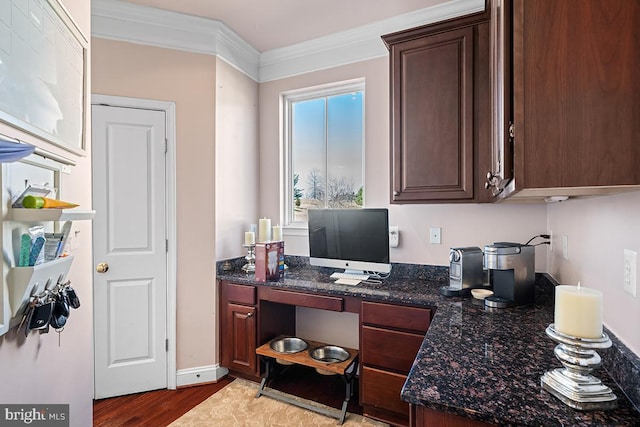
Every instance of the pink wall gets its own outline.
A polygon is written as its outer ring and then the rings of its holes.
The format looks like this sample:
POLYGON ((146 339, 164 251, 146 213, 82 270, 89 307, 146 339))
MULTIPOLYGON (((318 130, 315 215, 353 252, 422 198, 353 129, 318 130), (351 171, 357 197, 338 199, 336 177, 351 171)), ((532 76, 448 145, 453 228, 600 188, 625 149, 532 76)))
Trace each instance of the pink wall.
POLYGON ((549 254, 549 272, 562 284, 576 284, 579 280, 582 286, 598 289, 603 292, 604 308, 603 315, 605 325, 635 353, 640 355, 640 335, 637 330, 640 323, 640 288, 636 298, 623 291, 623 259, 624 249, 629 249, 640 253, 640 222, 637 217, 640 210, 640 192, 619 195, 605 196, 579 200, 570 200, 548 206, 548 223, 556 241, 553 252, 549 254), (568 237, 568 260, 562 259, 560 242, 562 234, 568 237))
MULTIPOLYGON (((216 63, 216 114, 215 211, 215 256, 209 262, 246 255, 241 245, 244 241, 244 231, 248 230, 250 224, 258 221, 258 199, 256 195, 256 187, 258 171, 258 84, 219 58, 216 63)), ((216 314, 216 326, 212 331, 216 344, 220 343, 218 326, 219 318, 216 314)), ((219 349, 215 355, 215 362, 219 362, 219 349)), ((217 311, 217 297, 213 313, 217 311)))
POLYGON ((243 255, 243 231, 258 218, 256 192, 258 156, 257 131, 258 112, 257 107, 258 84, 224 61, 212 56, 93 38, 94 93, 172 101, 176 101, 177 159, 177 227, 178 249, 177 272, 177 369, 208 368, 218 363, 217 334, 217 289, 215 277, 215 260, 243 255), (201 334, 204 327, 209 333, 201 334))
MULTIPOLYGON (((546 232, 546 205, 503 204, 497 205, 463 204, 389 205, 390 184, 389 179, 389 129, 388 58, 380 58, 260 84, 260 211, 273 220, 281 216, 278 191, 279 175, 278 171, 280 135, 280 92, 362 77, 366 78, 365 113, 365 205, 372 207, 389 207, 391 225, 398 225, 400 232, 400 247, 391 249, 391 258, 393 262, 441 265, 448 265, 449 248, 457 246, 482 246, 498 241, 526 242, 530 237, 546 232), (442 227, 442 243, 437 245, 430 244, 428 233, 431 226, 442 227)), ((289 230, 286 234, 287 254, 308 255, 306 232, 289 230)), ((539 247, 536 252, 536 271, 546 271, 546 247, 539 247)))
MULTIPOLYGON (((68 276, 81 299, 81 307, 73 312, 61 336, 60 347, 58 343, 58 334, 53 331, 43 336, 33 332, 26 340, 22 331, 18 334, 14 328, 0 339, 0 402, 7 404, 13 403, 42 404, 70 404, 70 426, 84 427, 92 424, 93 372, 93 333, 92 288, 91 221, 76 221, 73 225, 73 232, 79 232, 73 245, 79 248, 72 251, 75 258, 68 276)), ((75 160, 76 164, 70 174, 62 174, 60 187, 64 189, 65 198, 73 201, 90 210, 91 205, 91 158, 89 100, 86 106, 87 132, 87 147, 86 156, 78 156, 0 123, 0 133, 13 136, 47 150, 75 160)), ((90 2, 83 0, 61 0, 87 39, 90 34, 90 2)), ((89 77, 89 91, 92 84, 89 77)))
POLYGON ((177 260, 177 369, 213 365, 215 361, 215 334, 202 334, 203 325, 214 325, 215 319, 215 196, 215 134, 216 58, 212 56, 93 38, 92 43, 93 54, 92 65, 93 93, 170 101, 176 102, 176 136, 177 260))
POLYGON ((216 186, 215 190, 216 208, 216 259, 226 259, 245 254, 241 245, 244 241, 244 231, 248 230, 250 224, 257 223, 258 213, 257 183, 258 167, 258 84, 222 60, 218 58, 216 74, 217 81, 216 104, 216 186))

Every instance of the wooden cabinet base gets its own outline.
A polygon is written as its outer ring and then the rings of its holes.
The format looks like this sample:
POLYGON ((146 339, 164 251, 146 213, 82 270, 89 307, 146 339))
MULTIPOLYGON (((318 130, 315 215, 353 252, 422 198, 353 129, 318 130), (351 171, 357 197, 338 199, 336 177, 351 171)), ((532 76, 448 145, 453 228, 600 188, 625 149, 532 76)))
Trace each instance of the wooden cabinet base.
POLYGON ((393 412, 388 411, 368 405, 362 405, 363 411, 363 415, 366 417, 389 424, 396 427, 404 427, 409 426, 409 416, 400 414, 393 412))
POLYGON ((415 405, 410 405, 410 412, 411 416, 410 423, 410 427, 425 427, 429 426, 448 427, 485 427, 494 425, 451 414, 441 412, 421 406, 415 405))

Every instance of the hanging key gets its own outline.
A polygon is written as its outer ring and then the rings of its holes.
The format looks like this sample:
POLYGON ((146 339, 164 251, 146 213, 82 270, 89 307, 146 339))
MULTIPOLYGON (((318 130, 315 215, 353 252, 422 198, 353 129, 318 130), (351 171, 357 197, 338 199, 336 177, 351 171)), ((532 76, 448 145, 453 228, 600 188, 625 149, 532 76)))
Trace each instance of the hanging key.
MULTIPOLYGON (((24 313, 18 327, 18 330, 20 330, 30 316, 33 309, 36 303, 36 301, 35 297, 31 297, 29 302, 25 308, 24 313)), ((27 323, 26 329, 28 330, 28 325, 27 323)))

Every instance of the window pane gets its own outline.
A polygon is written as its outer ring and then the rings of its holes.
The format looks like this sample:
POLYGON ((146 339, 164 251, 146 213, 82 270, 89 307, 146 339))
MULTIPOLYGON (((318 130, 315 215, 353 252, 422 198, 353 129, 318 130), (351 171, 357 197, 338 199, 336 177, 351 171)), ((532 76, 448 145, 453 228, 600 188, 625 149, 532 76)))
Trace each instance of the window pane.
POLYGON ((307 207, 320 207, 324 205, 324 179, 326 175, 325 150, 326 130, 325 121, 325 98, 292 102, 292 139, 291 148, 292 156, 294 212, 293 221, 307 221, 306 211, 307 207))
POLYGON ((327 207, 337 208, 362 206, 363 166, 362 168, 363 154, 362 146, 363 136, 362 91, 328 97, 327 150, 327 207))
POLYGON ((288 129, 286 142, 289 156, 285 161, 287 176, 287 196, 285 200, 286 222, 307 222, 307 209, 318 207, 363 207, 364 164, 363 159, 364 113, 363 109, 364 85, 350 83, 343 86, 338 85, 322 90, 313 89, 308 93, 299 92, 289 97, 285 96, 288 129))

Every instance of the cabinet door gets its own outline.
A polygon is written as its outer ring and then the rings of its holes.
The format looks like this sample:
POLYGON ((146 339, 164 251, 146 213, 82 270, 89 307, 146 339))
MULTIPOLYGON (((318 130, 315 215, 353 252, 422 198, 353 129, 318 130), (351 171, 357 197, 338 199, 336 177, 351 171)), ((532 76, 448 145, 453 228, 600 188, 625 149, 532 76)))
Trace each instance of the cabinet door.
POLYGON ((474 98, 473 77, 474 31, 472 26, 401 42, 391 47, 392 135, 392 202, 411 202, 427 200, 472 199, 474 179, 473 154, 474 98))
POLYGON ((640 146, 637 142, 640 131, 640 87, 637 76, 640 65, 640 40, 637 27, 640 20, 640 3, 636 0, 621 0, 606 2, 599 0, 583 0, 576 8, 574 3, 554 0, 513 0, 513 66, 514 162, 515 189, 545 194, 539 189, 572 188, 566 194, 595 194, 607 186, 640 185, 640 146))
POLYGON ((226 325, 227 329, 224 337, 225 347, 222 353, 226 356, 225 364, 229 369, 252 374, 258 374, 257 370, 256 339, 256 308, 237 304, 229 303, 226 307, 226 325))

